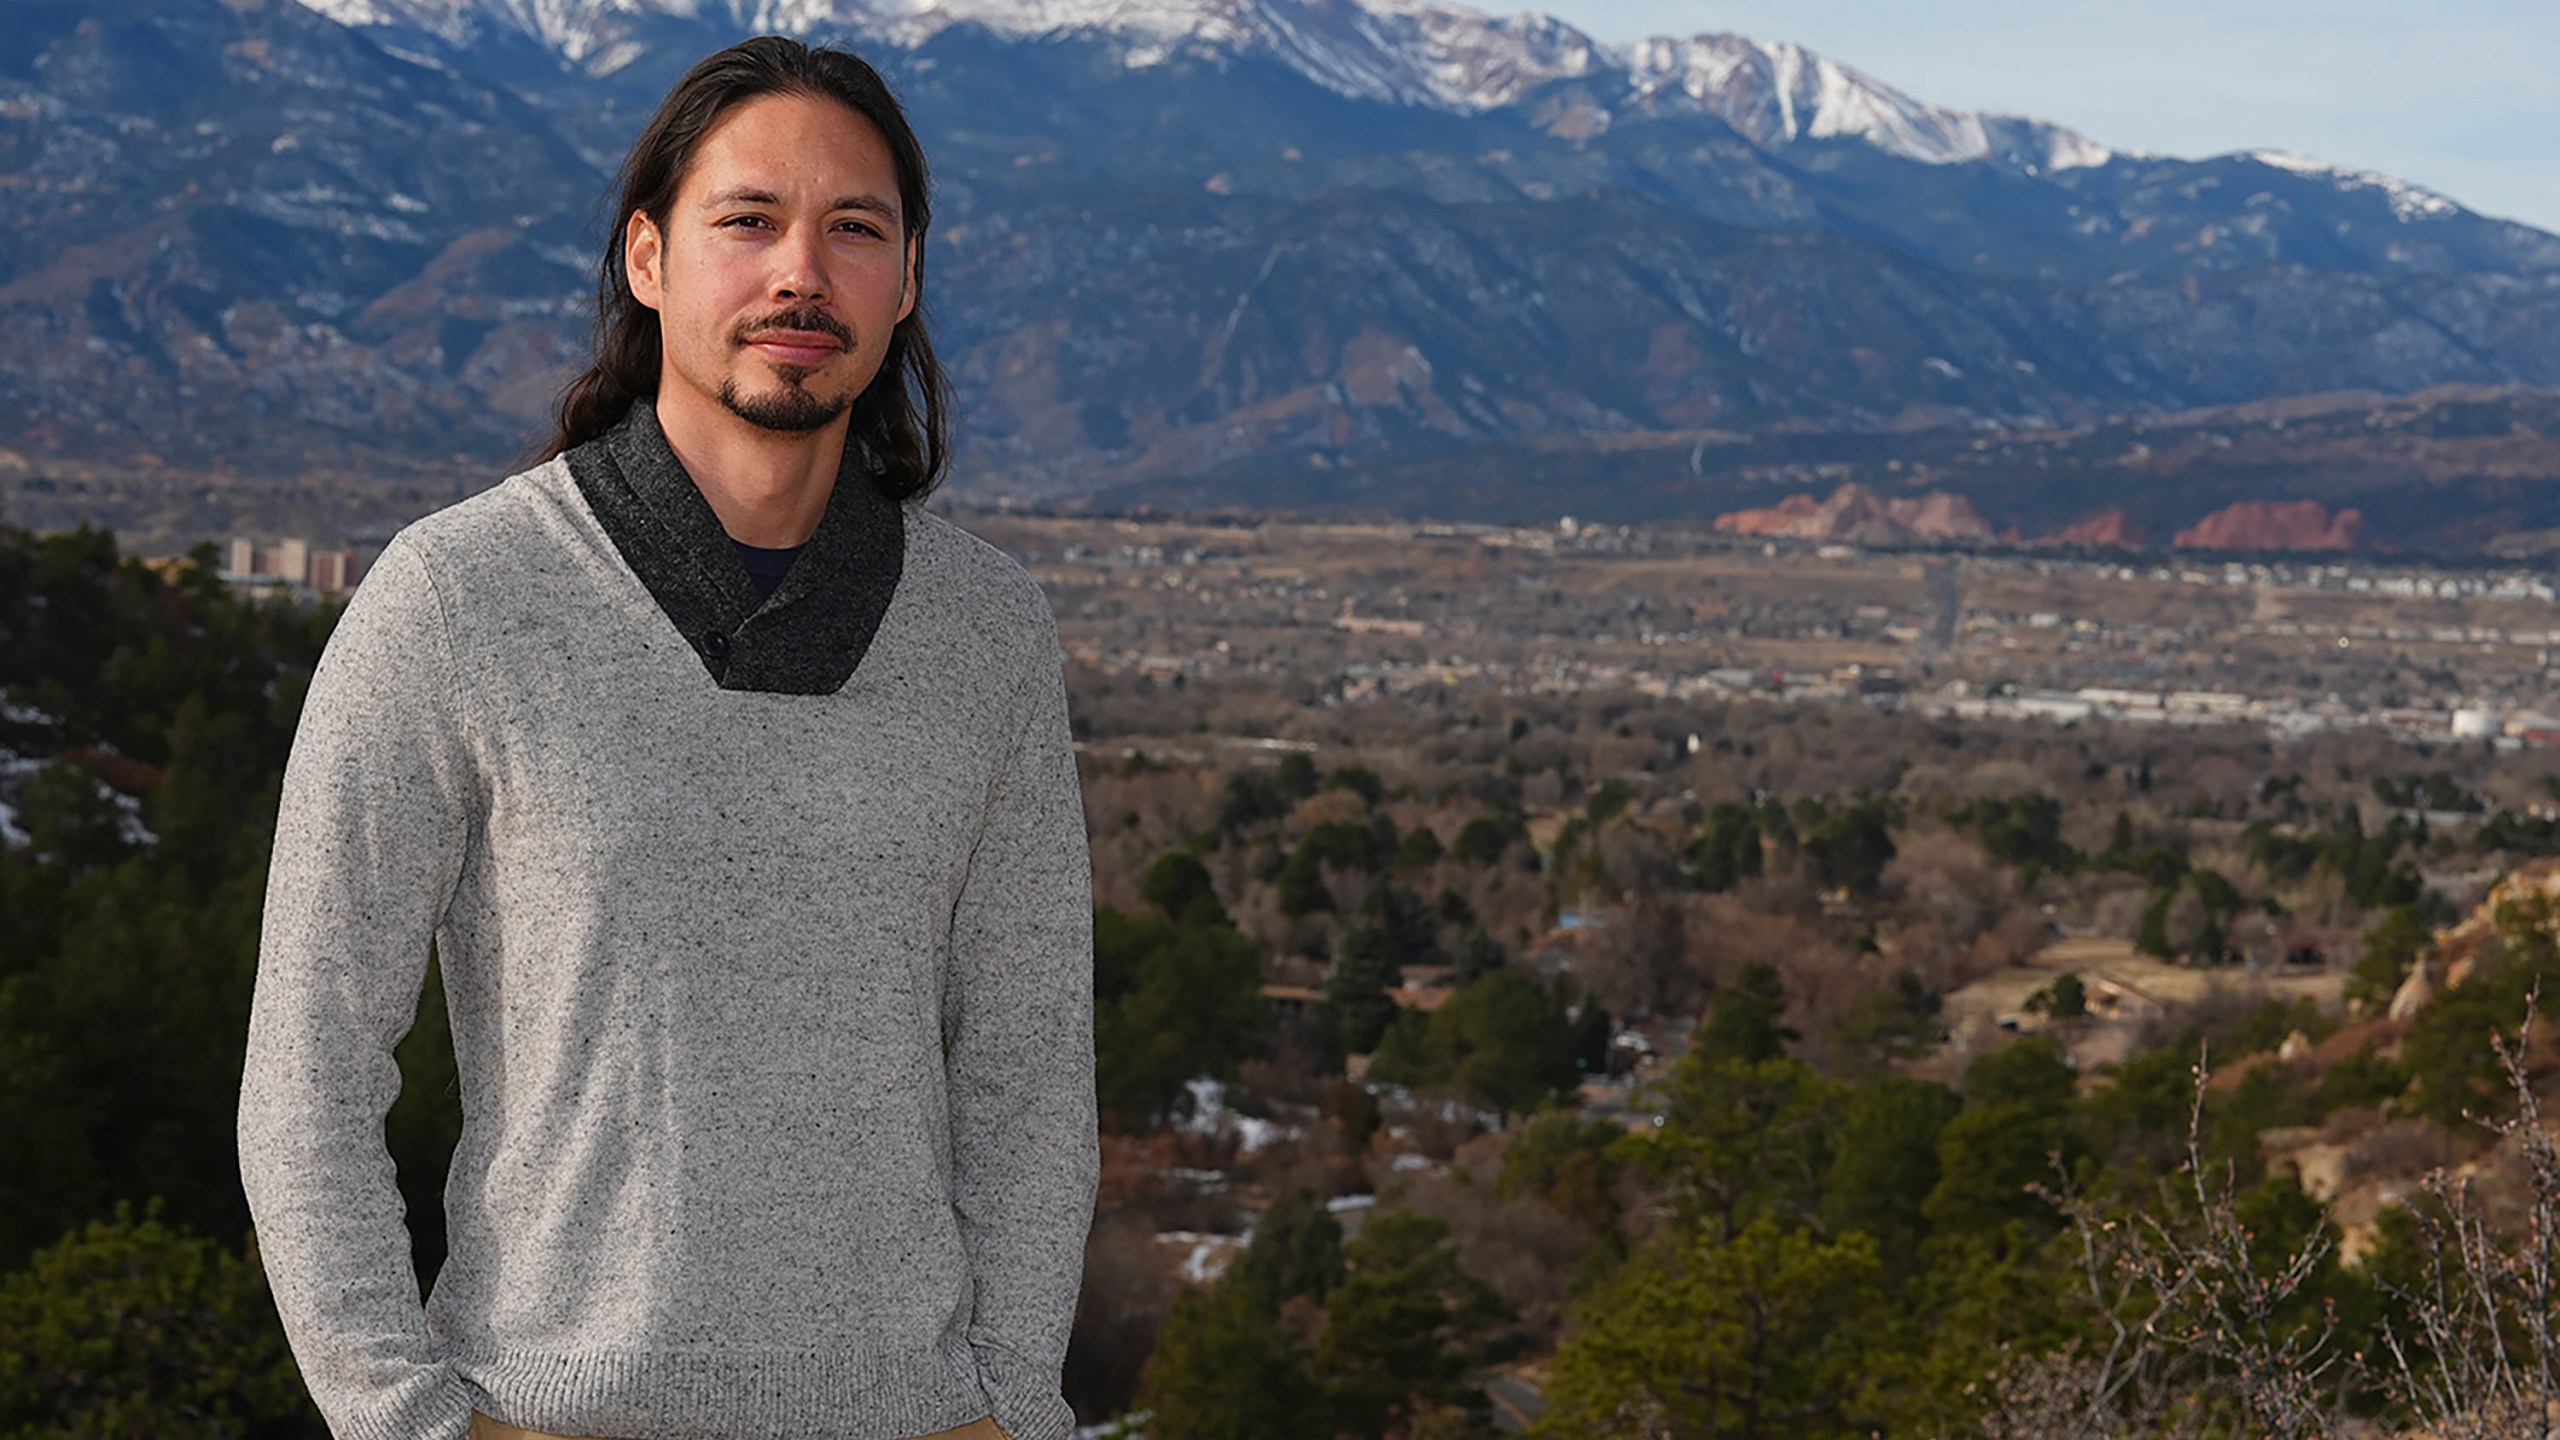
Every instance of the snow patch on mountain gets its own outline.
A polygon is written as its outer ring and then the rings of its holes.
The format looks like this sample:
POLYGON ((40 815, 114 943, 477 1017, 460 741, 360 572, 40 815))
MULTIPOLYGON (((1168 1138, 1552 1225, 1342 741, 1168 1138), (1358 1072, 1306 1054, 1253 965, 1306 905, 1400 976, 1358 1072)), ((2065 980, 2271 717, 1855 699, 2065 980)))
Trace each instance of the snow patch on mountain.
POLYGON ((1606 50, 1588 36, 1553 17, 1525 13, 1497 18, 1472 9, 1428 0, 1368 0, 1350 5, 1323 0, 845 0, 844 20, 901 45, 918 45, 951 24, 977 24, 997 33, 1028 38, 1075 33, 1102 34, 1131 42, 1123 58, 1135 68, 1161 63, 1187 45, 1274 55, 1328 89, 1359 98, 1467 112, 1497 108, 1552 80, 1591 74, 1609 64, 1606 50))
POLYGON ((2242 158, 2291 173, 2338 182, 2350 187, 2381 191, 2398 219, 2403 221, 2454 216, 2464 212, 2460 205, 2446 196, 2386 175, 2334 165, 2306 155, 2281 150, 2265 149, 2243 152, 2242 158))
POLYGON ((1901 157, 1933 165, 1996 159, 2039 173, 2105 165, 2119 153, 2064 127, 2022 117, 1971 114, 1926 103, 1863 73, 1792 44, 1767 44, 1732 34, 1710 34, 1684 39, 1664 37, 1636 41, 1623 51, 1633 93, 1640 102, 1660 104, 1682 99, 1710 111, 1762 146, 1775 149, 1799 138, 1856 138, 1901 157))
POLYGON ((1983 124, 1993 158, 2034 176, 2105 165, 2120 157, 2141 158, 2141 152, 2119 151, 2050 122, 2015 116, 1983 116, 1983 124))

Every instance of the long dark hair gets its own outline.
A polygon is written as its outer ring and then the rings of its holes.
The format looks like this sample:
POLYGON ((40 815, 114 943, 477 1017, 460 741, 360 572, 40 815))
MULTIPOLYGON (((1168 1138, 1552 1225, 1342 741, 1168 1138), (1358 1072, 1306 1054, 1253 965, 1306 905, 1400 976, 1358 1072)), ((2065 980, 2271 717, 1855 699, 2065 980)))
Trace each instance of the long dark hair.
POLYGON ((734 105, 767 95, 798 94, 836 100, 876 126, 895 161, 907 242, 916 247, 916 305, 894 329, 879 372, 852 404, 847 444, 868 451, 876 485, 894 500, 927 494, 948 469, 947 385, 927 334, 923 289, 923 238, 930 222, 929 177, 921 146, 889 86, 873 67, 852 53, 764 35, 719 51, 694 66, 673 88, 635 142, 619 173, 614 219, 605 234, 598 282, 594 362, 562 391, 556 410, 556 428, 536 457, 545 461, 611 430, 638 398, 655 395, 663 365, 659 316, 635 298, 624 263, 624 237, 634 213, 643 213, 662 228, 701 137, 734 105))

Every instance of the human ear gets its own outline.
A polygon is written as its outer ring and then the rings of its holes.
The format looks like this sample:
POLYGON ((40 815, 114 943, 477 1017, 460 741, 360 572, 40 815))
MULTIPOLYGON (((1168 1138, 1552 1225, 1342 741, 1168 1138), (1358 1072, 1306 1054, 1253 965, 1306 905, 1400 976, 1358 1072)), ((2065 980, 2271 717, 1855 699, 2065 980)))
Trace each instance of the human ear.
POLYGON ((912 314, 917 299, 921 236, 910 236, 907 243, 905 263, 902 272, 898 321, 902 322, 912 314))
POLYGON ((623 243, 626 275, 634 298, 643 306, 654 311, 663 308, 663 234, 644 212, 635 210, 628 219, 623 243))

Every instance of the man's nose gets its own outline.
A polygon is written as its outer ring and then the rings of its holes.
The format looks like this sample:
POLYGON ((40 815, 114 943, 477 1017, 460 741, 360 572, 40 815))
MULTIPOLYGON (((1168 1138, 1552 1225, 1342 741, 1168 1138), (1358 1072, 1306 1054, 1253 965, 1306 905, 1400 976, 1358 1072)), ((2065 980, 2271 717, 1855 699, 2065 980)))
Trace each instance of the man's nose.
POLYGON ((775 298, 805 301, 825 299, 824 236, 819 227, 792 227, 772 253, 775 267, 772 277, 772 288, 775 298))

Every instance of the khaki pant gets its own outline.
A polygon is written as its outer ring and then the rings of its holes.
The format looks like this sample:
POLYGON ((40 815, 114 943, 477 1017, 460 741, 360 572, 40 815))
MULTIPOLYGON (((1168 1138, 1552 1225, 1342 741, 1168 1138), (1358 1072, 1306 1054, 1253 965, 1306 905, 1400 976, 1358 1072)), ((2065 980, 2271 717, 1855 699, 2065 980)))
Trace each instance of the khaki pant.
MULTIPOLYGON (((468 1440, 576 1440, 576 1437, 562 1437, 509 1425, 475 1412, 472 1419, 468 1440)), ((1013 1440, 989 1415, 956 1427, 934 1433, 916 1440, 1013 1440)))

